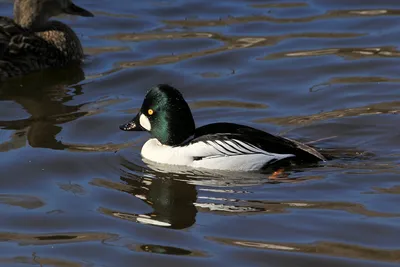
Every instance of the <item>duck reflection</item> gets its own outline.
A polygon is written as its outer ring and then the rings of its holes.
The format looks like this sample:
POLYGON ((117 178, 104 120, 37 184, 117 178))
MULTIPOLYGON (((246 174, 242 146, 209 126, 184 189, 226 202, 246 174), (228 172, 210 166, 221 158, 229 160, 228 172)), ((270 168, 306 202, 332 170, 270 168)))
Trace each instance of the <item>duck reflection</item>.
POLYGON ((206 213, 223 214, 227 216, 241 214, 255 214, 275 212, 271 207, 251 201, 240 199, 243 194, 252 194, 246 188, 266 184, 293 183, 323 178, 317 175, 313 176, 304 176, 294 177, 297 172, 293 170, 283 175, 283 178, 268 178, 271 173, 267 175, 262 173, 218 172, 210 172, 206 170, 186 169, 181 166, 165 166, 161 173, 161 166, 155 165, 138 165, 121 157, 119 179, 123 182, 118 182, 107 179, 96 178, 91 181, 91 185, 127 193, 134 197, 133 202, 137 198, 149 205, 153 211, 142 214, 126 211, 124 207, 111 209, 103 206, 97 211, 105 215, 132 222, 176 229, 184 229, 192 226, 196 221, 197 212, 206 213), (293 177, 286 178, 291 173, 293 177))
POLYGON ((166 178, 153 179, 145 178, 136 179, 121 177, 121 180, 127 183, 131 187, 130 193, 141 199, 143 201, 152 206, 153 212, 147 214, 150 220, 146 220, 147 215, 138 220, 143 222, 152 221, 163 223, 171 228, 177 229, 181 229, 189 227, 194 224, 197 210, 194 204, 197 199, 197 192, 195 186, 187 183, 166 178))
MULTIPOLYGON (((232 188, 232 184, 235 180, 218 177, 214 179, 210 177, 207 180, 204 176, 194 177, 190 177, 186 174, 170 173, 162 173, 147 169, 141 169, 137 164, 134 168, 120 176, 120 180, 124 183, 119 183, 104 179, 94 179, 91 184, 99 187, 108 188, 128 193, 141 200, 152 207, 152 211, 145 214, 140 214, 109 209, 104 207, 98 209, 101 213, 121 219, 135 222, 145 224, 176 229, 184 229, 193 225, 196 221, 197 211, 205 212, 233 214, 242 213, 263 212, 265 209, 258 207, 252 207, 246 202, 241 203, 236 199, 225 197, 232 194, 245 193, 240 189, 236 190, 232 188), (212 195, 218 194, 225 195, 220 197, 211 196, 207 196, 208 192, 212 195), (200 191, 205 195, 200 196, 198 195, 200 191)), ((248 183, 255 184, 254 180, 248 183)))
POLYGON ((145 214, 141 214, 129 213, 106 209, 101 207, 100 212, 111 216, 144 224, 148 224, 176 229, 183 229, 192 226, 195 222, 197 211, 195 204, 197 197, 197 192, 195 186, 182 181, 179 181, 165 177, 166 178, 150 178, 138 176, 131 174, 127 174, 119 178, 125 183, 123 184, 100 179, 96 179, 91 183, 97 186, 105 187, 119 190, 133 195, 152 207, 153 211, 145 214))
POLYGON ((192 251, 176 247, 169 246, 165 246, 150 244, 146 244, 144 245, 139 246, 139 250, 145 252, 161 254, 176 255, 184 256, 196 254, 192 251))
POLYGON ((0 83, 0 101, 12 101, 22 106, 24 110, 30 114, 29 118, 17 120, 4 120, 0 121, 0 129, 14 131, 13 135, 10 141, 0 144, 0 151, 5 151, 25 146, 27 140, 30 146, 35 147, 57 149, 65 149, 66 147, 62 142, 57 140, 56 135, 62 130, 61 124, 72 121, 86 114, 86 112, 78 112, 82 105, 69 106, 65 104, 76 96, 82 94, 82 87, 79 85, 72 85, 81 81, 85 78, 83 70, 78 66, 72 66, 66 69, 45 71, 47 72, 36 73, 20 79, 15 79, 4 83, 0 83))

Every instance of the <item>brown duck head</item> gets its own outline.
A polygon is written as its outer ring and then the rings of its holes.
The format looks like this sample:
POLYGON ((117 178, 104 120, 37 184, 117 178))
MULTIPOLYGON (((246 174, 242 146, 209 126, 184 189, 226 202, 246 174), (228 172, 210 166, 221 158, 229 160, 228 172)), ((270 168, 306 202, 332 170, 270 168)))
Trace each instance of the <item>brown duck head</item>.
POLYGON ((94 15, 90 12, 76 5, 70 0, 15 0, 14 7, 14 18, 15 22, 24 27, 29 28, 34 28, 43 26, 50 18, 62 14, 68 14, 87 17, 93 17, 94 15))

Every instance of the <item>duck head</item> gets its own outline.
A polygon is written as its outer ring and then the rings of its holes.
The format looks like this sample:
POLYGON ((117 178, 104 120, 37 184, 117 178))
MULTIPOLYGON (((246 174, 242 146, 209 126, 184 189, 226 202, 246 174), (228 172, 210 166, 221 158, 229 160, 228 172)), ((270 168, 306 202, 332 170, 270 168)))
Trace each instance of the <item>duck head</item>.
POLYGON ((33 28, 43 26, 51 17, 56 16, 61 14, 65 14, 76 15, 86 17, 93 17, 94 15, 90 12, 76 5, 70 0, 15 0, 14 7, 14 20, 20 25, 27 28, 33 28))
POLYGON ((149 90, 137 115, 129 122, 120 126, 120 129, 126 131, 147 131, 162 144, 173 146, 180 144, 194 134, 195 128, 195 123, 190 108, 180 92, 173 87, 165 84, 160 84, 149 90))

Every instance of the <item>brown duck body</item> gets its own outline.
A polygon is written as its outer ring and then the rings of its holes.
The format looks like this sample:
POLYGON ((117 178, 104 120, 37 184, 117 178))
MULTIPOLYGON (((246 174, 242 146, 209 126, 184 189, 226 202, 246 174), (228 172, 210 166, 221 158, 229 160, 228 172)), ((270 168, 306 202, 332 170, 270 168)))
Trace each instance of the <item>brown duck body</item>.
POLYGON ((47 19, 55 14, 66 13, 84 16, 94 16, 89 12, 76 6, 69 0, 16 0, 14 8, 14 20, 7 17, 0 17, 0 81, 10 78, 25 75, 32 72, 45 69, 62 67, 69 64, 82 61, 83 57, 83 50, 79 39, 72 29, 64 23, 57 21, 48 21, 47 19))

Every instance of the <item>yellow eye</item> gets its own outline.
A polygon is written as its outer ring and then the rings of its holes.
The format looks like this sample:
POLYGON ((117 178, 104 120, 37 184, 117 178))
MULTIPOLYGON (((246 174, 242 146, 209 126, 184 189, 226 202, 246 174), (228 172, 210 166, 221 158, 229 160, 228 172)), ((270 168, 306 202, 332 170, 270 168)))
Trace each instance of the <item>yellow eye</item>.
POLYGON ((151 109, 149 109, 148 112, 149 115, 151 115, 155 112, 151 109))

